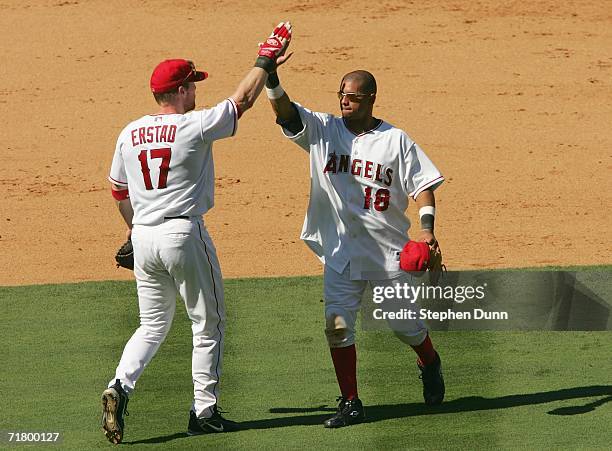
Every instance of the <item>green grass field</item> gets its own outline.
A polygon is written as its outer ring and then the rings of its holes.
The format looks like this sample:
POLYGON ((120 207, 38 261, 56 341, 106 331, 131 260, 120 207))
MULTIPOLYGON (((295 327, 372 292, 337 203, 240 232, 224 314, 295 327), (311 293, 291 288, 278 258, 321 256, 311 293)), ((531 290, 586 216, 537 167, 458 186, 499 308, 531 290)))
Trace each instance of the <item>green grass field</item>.
MULTIPOLYGON (((183 305, 178 307, 171 333, 140 380, 130 401, 124 443, 134 448, 213 449, 560 449, 609 449, 612 444, 612 332, 436 332, 432 337, 443 359, 447 389, 446 403, 435 408, 424 407, 414 354, 388 332, 359 331, 357 346, 361 397, 365 404, 368 423, 338 430, 323 429, 321 422, 334 411, 338 390, 323 331, 322 279, 318 278, 226 280, 227 330, 221 405, 229 418, 242 423, 244 430, 236 433, 194 437, 185 436, 191 397, 191 330, 183 305)), ((124 344, 139 323, 134 282, 104 282, 74 284, 0 288, 2 339, 1 359, 2 403, 0 422, 1 431, 56 431, 62 433, 61 449, 110 448, 100 429, 100 394, 113 374, 124 344)))

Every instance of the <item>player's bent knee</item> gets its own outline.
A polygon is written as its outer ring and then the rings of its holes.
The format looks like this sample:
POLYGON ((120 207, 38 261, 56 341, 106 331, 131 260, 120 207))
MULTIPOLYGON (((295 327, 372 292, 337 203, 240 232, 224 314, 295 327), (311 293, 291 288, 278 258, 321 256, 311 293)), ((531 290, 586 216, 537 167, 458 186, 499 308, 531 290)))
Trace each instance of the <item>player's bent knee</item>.
POLYGON ((145 325, 141 325, 139 329, 140 334, 144 339, 146 341, 150 343, 155 343, 160 344, 164 341, 167 336, 169 329, 164 329, 154 328, 145 325))
POLYGON ((406 333, 398 332, 396 330, 395 335, 404 343, 411 346, 417 346, 423 343, 428 333, 427 329, 406 333))
POLYGON ((143 317, 141 320, 140 328, 146 337, 158 342, 164 341, 172 326, 172 321, 153 321, 143 317))
POLYGON ((354 344, 355 340, 354 334, 347 329, 342 329, 329 332, 331 331, 326 330, 326 335, 329 347, 334 348, 348 347, 354 344))
POLYGON ((354 342, 355 337, 352 325, 348 324, 345 317, 340 314, 331 314, 326 316, 326 325, 325 332, 329 347, 334 348, 351 346, 354 342))

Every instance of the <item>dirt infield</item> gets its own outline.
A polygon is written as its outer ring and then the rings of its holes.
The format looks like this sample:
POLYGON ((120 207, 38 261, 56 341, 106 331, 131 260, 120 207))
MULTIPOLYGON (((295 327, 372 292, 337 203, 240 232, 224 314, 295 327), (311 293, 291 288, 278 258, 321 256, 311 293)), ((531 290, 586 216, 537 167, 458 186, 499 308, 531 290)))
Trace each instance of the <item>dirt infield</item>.
MULTIPOLYGON (((293 99, 317 111, 337 112, 336 92, 341 75, 358 67, 372 71, 378 79, 379 91, 375 115, 407 131, 426 151, 448 179, 438 192, 438 235, 450 268, 477 268, 610 263, 612 211, 612 12, 607 1, 534 2, 462 1, 414 2, 385 0, 375 7, 368 1, 287 1, 270 12, 263 1, 181 0, 129 2, 110 0, 0 1, 0 24, 3 31, 0 107, 3 119, 0 176, 5 195, 0 206, 0 285, 131 278, 130 272, 114 268, 113 255, 124 238, 124 227, 110 195, 107 177, 117 134, 128 121, 156 109, 147 84, 154 64, 167 57, 190 57, 211 76, 198 87, 198 107, 209 106, 228 96, 253 63, 257 44, 279 20, 290 19, 294 26, 293 58, 280 73, 283 86, 293 99)), ((298 238, 308 198, 309 175, 306 154, 282 138, 264 98, 241 119, 237 137, 216 144, 216 206, 206 217, 226 277, 319 274, 320 264, 298 238)))

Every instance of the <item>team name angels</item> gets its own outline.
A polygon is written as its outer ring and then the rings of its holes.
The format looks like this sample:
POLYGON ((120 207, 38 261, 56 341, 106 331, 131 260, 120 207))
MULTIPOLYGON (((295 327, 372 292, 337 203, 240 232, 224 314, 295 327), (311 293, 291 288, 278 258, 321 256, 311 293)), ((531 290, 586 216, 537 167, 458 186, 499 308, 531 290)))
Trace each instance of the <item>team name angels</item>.
POLYGON ((367 160, 357 159, 351 160, 350 155, 338 155, 332 152, 324 169, 324 173, 350 173, 355 176, 359 176, 380 182, 387 186, 391 186, 393 177, 393 169, 385 167, 384 165, 367 160))

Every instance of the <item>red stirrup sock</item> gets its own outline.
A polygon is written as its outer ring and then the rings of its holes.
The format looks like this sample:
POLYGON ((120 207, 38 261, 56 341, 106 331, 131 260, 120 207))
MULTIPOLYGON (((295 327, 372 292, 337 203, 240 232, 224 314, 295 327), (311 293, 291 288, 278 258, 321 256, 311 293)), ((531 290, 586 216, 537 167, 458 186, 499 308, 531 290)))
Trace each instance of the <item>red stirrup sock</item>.
POLYGON ((412 344, 411 346, 418 356, 422 364, 426 366, 434 362, 436 354, 434 348, 430 339, 429 335, 427 335, 424 341, 419 345, 413 346, 412 344))
POLYGON ((339 386, 343 397, 348 400, 349 399, 357 398, 356 356, 356 348, 354 344, 350 346, 339 348, 330 348, 332 358, 339 386))

